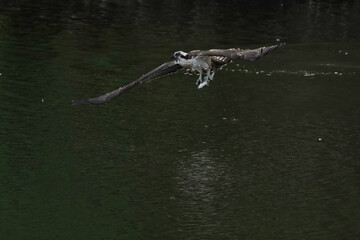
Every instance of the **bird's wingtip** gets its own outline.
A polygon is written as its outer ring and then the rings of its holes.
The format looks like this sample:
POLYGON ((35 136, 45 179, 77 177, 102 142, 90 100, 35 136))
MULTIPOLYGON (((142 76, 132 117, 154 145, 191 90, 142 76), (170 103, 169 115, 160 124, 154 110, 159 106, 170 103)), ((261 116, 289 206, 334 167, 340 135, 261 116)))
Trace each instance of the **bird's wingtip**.
POLYGON ((72 104, 74 106, 83 105, 87 104, 91 104, 86 100, 83 100, 75 101, 73 99, 72 104))
POLYGON ((277 47, 280 47, 286 45, 286 42, 281 42, 278 38, 277 41, 277 47))

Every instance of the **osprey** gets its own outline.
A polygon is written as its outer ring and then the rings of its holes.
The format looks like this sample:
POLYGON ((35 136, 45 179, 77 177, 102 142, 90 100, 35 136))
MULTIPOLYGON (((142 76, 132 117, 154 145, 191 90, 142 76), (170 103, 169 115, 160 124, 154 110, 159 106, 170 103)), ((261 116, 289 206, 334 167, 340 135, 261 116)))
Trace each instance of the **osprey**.
POLYGON ((264 56, 285 44, 280 42, 279 44, 267 47, 262 47, 255 49, 241 49, 237 48, 223 49, 213 49, 204 51, 200 50, 194 50, 187 53, 182 51, 177 51, 172 55, 173 60, 165 63, 138 78, 138 79, 128 84, 113 91, 97 97, 86 100, 75 101, 72 105, 91 104, 101 104, 106 103, 120 95, 126 91, 141 83, 148 82, 156 78, 170 74, 178 71, 184 68, 189 73, 194 73, 200 75, 196 82, 199 89, 210 83, 213 79, 216 70, 234 61, 243 60, 254 61, 264 56))

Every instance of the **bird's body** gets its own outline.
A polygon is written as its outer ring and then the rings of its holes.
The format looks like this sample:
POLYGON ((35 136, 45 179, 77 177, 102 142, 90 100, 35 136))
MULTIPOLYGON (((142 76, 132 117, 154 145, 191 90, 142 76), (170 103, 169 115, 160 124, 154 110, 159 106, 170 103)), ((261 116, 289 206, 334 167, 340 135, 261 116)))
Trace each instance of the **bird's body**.
POLYGON ((212 63, 211 57, 203 56, 195 56, 193 57, 188 59, 182 58, 178 58, 176 61, 177 65, 178 64, 182 67, 188 72, 199 74, 199 77, 196 83, 201 89, 204 86, 201 84, 203 81, 202 76, 205 71, 208 74, 204 77, 204 81, 205 80, 211 81, 213 76, 212 74, 211 76, 211 72, 215 70, 214 66, 212 63))
POLYGON ((199 77, 196 82, 199 89, 210 83, 213 79, 216 70, 234 61, 241 60, 255 61, 273 51, 284 44, 273 45, 273 46, 257 48, 258 49, 246 50, 237 48, 223 49, 213 49, 205 51, 199 50, 193 50, 188 53, 181 51, 175 52, 172 57, 174 60, 163 64, 151 71, 143 75, 136 80, 126 85, 104 95, 86 100, 82 100, 74 102, 73 105, 90 104, 101 104, 109 101, 120 95, 124 92, 141 83, 150 81, 156 78, 185 69, 187 72, 199 74, 199 77))

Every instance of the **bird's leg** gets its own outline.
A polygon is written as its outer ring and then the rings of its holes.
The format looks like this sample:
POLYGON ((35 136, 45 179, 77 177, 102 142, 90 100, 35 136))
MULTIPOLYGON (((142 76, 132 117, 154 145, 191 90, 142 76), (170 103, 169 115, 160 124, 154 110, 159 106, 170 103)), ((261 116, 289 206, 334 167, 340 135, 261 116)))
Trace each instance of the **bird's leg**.
POLYGON ((211 75, 210 74, 209 78, 211 82, 214 78, 215 71, 213 71, 211 75))
POLYGON ((196 82, 196 85, 200 85, 203 81, 202 79, 202 75, 203 71, 201 69, 199 72, 199 77, 196 82))
POLYGON ((207 75, 204 79, 209 82, 213 80, 214 78, 215 71, 211 71, 210 69, 207 71, 207 75))
POLYGON ((210 82, 210 71, 208 68, 206 71, 206 76, 204 78, 205 83, 206 82, 210 82))
POLYGON ((198 89, 199 89, 205 86, 205 85, 209 85, 210 81, 212 80, 212 76, 210 75, 210 71, 212 70, 208 69, 207 70, 207 74, 204 78, 204 80, 205 81, 201 82, 202 83, 198 85, 198 89))

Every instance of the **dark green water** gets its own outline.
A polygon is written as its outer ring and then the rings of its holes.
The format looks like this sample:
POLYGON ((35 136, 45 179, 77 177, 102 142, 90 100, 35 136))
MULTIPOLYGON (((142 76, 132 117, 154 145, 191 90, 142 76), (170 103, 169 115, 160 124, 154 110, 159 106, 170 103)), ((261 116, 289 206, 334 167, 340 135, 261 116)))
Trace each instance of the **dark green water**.
POLYGON ((150 1, 20 1, 0 1, 0 239, 47 239, 308 239, 360 239, 360 3, 356 1, 150 1), (176 74, 137 87, 106 105, 72 107, 71 100, 97 96, 127 83, 169 59, 175 50, 241 47, 250 48, 273 44, 277 38, 287 42, 286 46, 256 62, 240 62, 218 72, 211 86, 198 90, 195 85, 196 76, 176 74))

